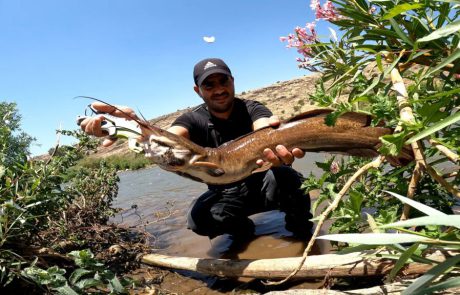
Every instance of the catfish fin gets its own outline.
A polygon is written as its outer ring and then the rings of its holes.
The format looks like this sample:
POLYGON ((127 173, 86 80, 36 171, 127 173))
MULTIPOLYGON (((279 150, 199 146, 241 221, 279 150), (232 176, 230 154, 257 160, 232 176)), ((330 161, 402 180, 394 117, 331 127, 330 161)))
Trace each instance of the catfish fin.
POLYGON ((267 170, 271 168, 272 167, 272 163, 268 162, 266 162, 260 167, 255 169, 250 173, 252 174, 262 172, 267 170))
POLYGON ((318 108, 320 109, 315 109, 298 114, 286 120, 285 123, 291 122, 303 119, 314 117, 325 114, 328 114, 333 112, 333 109, 318 108))

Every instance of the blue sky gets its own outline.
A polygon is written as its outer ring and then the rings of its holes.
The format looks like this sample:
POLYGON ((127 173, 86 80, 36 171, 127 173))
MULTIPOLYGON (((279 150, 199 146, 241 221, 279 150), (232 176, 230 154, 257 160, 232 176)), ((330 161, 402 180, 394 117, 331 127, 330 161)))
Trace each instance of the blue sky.
MULTIPOLYGON (((73 98, 77 96, 91 96, 116 104, 127 105, 140 110, 145 117, 151 118, 201 103, 201 99, 193 92, 192 70, 195 63, 204 57, 220 57, 228 63, 234 75, 237 93, 309 74, 304 70, 298 69, 295 60, 298 55, 294 49, 287 49, 278 37, 292 33, 295 26, 302 26, 315 19, 308 0, 234 0, 230 1, 206 0, 124 0, 68 0, 42 1, 0 0, 0 101, 17 102, 22 119, 22 130, 37 138, 37 144, 30 149, 34 155, 46 153, 56 140, 55 130, 61 127, 68 130, 76 129, 75 117, 83 112, 90 100, 73 98), (202 36, 215 36, 215 43, 205 43, 202 36)), ((62 138, 60 143, 67 144, 75 140, 62 138)))

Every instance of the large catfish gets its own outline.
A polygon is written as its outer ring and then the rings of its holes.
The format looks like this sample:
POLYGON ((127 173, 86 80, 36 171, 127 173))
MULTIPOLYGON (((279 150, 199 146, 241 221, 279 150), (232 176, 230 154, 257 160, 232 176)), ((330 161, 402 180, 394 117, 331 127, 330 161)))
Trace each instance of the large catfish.
MULTIPOLYGON (((209 184, 225 184, 235 182, 245 178, 250 175, 270 168, 270 163, 261 167, 255 163, 262 155, 265 148, 273 149, 280 144, 290 149, 297 147, 307 152, 317 152, 321 151, 346 154, 356 156, 372 157, 378 155, 378 149, 381 144, 380 137, 393 133, 392 129, 384 127, 371 126, 371 116, 353 112, 345 113, 338 118, 334 126, 326 126, 324 117, 332 111, 328 110, 314 110, 293 118, 280 124, 278 128, 268 127, 258 130, 234 140, 223 144, 217 148, 202 147, 185 138, 151 125, 146 126, 142 125, 147 139, 142 144, 147 157, 164 169, 195 180, 209 184)), ((389 159, 391 163, 406 163, 412 160, 412 154, 410 149, 403 149, 400 155, 389 159)))

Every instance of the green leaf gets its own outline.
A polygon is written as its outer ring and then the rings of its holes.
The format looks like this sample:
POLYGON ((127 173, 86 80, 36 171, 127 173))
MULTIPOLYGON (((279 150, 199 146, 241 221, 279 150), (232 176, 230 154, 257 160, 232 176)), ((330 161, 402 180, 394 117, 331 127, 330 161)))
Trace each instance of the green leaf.
POLYGON ((442 69, 449 64, 453 63, 456 59, 460 58, 460 49, 456 49, 454 53, 441 61, 438 65, 434 67, 428 72, 424 75, 424 77, 428 77, 438 70, 442 69))
POLYGON ((80 295, 68 285, 66 283, 66 285, 61 287, 55 288, 54 289, 58 294, 63 295, 80 295))
POLYGON ((385 155, 388 155, 397 156, 400 152, 404 144, 404 141, 406 134, 405 132, 398 132, 400 133, 396 133, 382 136, 380 139, 383 145, 379 148, 379 152, 385 155))
POLYGON ((398 22, 397 22, 392 18, 389 19, 391 25, 400 38, 404 41, 411 46, 415 45, 414 44, 409 38, 401 29, 399 26, 398 22))
POLYGON ((382 55, 380 54, 376 54, 376 61, 378 68, 381 71, 379 72, 383 72, 384 71, 382 63, 382 55))
POLYGON ((438 284, 434 285, 424 289, 425 294, 431 294, 435 292, 452 288, 460 286, 460 277, 455 277, 447 280, 438 284))
POLYGON ((402 233, 404 234, 378 233, 362 233, 358 234, 334 234, 321 236, 316 239, 333 240, 331 241, 344 242, 354 244, 379 245, 384 245, 406 243, 423 242, 427 242, 432 241, 431 239, 417 235, 402 233))
POLYGON ((77 269, 73 272, 72 273, 69 279, 70 283, 72 284, 76 284, 77 281, 81 279, 80 278, 86 275, 94 273, 94 271, 89 270, 80 268, 78 269, 77 269))
POLYGON ((438 215, 434 216, 427 216, 415 218, 411 219, 388 224, 380 226, 380 228, 408 227, 417 226, 435 225, 442 226, 450 226, 460 228, 460 215, 447 215, 441 216, 438 215))
POLYGON ((327 200, 328 200, 328 199, 327 195, 323 194, 320 194, 318 198, 313 202, 311 210, 313 211, 311 212, 316 212, 316 211, 320 204, 327 200))
POLYGON ((395 197, 405 204, 407 204, 421 212, 429 216, 437 216, 441 217, 446 216, 446 214, 442 212, 432 208, 428 206, 403 196, 393 192, 387 191, 383 191, 395 197))
POLYGON ((460 112, 458 112, 454 114, 435 124, 426 129, 410 138, 404 143, 406 144, 410 144, 426 137, 450 125, 455 123, 460 120, 460 112))
POLYGON ((372 30, 367 31, 367 33, 362 36, 363 38, 367 40, 369 37, 373 37, 373 39, 382 40, 384 40, 388 38, 398 38, 399 36, 395 31, 388 29, 373 28, 372 30))
POLYGON ((435 99, 440 97, 449 96, 453 94, 459 93, 460 92, 460 88, 456 88, 458 89, 453 89, 448 91, 437 93, 433 95, 427 96, 429 97, 420 98, 419 101, 423 101, 428 100, 435 99))
POLYGON ((400 14, 410 10, 414 10, 420 8, 424 6, 422 3, 414 3, 412 4, 406 3, 398 5, 397 5, 390 9, 382 18, 382 20, 388 20, 400 14))
POLYGON ((115 275, 112 280, 111 278, 110 282, 109 280, 110 285, 115 292, 118 293, 126 293, 126 291, 124 287, 122 285, 119 280, 115 275))
POLYGON ((400 270, 405 265, 416 250, 418 249, 419 245, 420 244, 416 243, 413 245, 404 252, 397 261, 394 266, 389 275, 389 280, 392 281, 400 270))
POLYGON ((439 110, 446 106, 446 102, 447 101, 443 100, 435 103, 427 103, 422 105, 417 111, 417 112, 422 118, 423 124, 426 126, 434 122, 438 122, 443 119, 445 119, 448 115, 449 117, 449 113, 441 111, 439 110))
POLYGON ((363 63, 357 63, 355 66, 351 67, 338 79, 331 84, 328 88, 328 90, 329 90, 344 80, 348 79, 349 78, 351 74, 355 73, 362 65, 363 67, 363 63))
POLYGON ((364 199, 364 195, 360 192, 356 190, 352 189, 349 193, 349 199, 351 204, 352 210, 353 210, 355 214, 360 214, 361 210, 361 206, 364 199))
POLYGON ((455 33, 460 31, 460 20, 451 23, 435 31, 424 37, 417 40, 417 42, 426 42, 438 39, 455 33))
POLYGON ((378 76, 380 77, 375 77, 372 82, 363 92, 358 95, 359 97, 363 96, 368 93, 368 92, 374 88, 375 88, 375 86, 379 84, 379 83, 382 79, 382 75, 378 76))
POLYGON ((75 286, 81 289, 84 289, 101 285, 103 285, 103 283, 101 280, 92 278, 87 278, 89 279, 83 279, 79 281, 75 284, 75 286))
POLYGON ((456 255, 458 256, 451 257, 447 259, 443 262, 437 265, 432 268, 425 274, 419 278, 406 289, 401 293, 404 295, 422 294, 426 294, 424 289, 434 280, 449 269, 457 264, 460 260, 460 255, 456 255))

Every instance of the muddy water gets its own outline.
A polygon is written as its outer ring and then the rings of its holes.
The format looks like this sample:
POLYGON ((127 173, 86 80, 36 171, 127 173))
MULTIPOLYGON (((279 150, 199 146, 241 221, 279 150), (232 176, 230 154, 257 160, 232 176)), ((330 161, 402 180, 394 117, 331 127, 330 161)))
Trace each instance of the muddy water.
MULTIPOLYGON (((246 245, 233 250, 231 238, 227 235, 223 235, 212 240, 198 235, 186 228, 186 213, 192 201, 206 190, 206 185, 192 181, 156 167, 137 171, 127 171, 119 174, 120 178, 119 193, 114 205, 124 210, 113 221, 128 226, 143 226, 152 236, 151 243, 158 253, 181 256, 205 258, 249 258, 253 259, 301 256, 306 245, 302 242, 290 238, 290 233, 284 229, 284 213, 277 211, 272 211, 261 213, 251 216, 256 225, 256 238, 246 245)), ((305 159, 297 160, 293 167, 307 176, 312 171, 315 175, 319 172, 313 162, 323 160, 330 155, 324 154, 312 153, 306 155, 305 159)), ((326 253, 330 247, 325 241, 315 246, 315 254, 326 253)))

